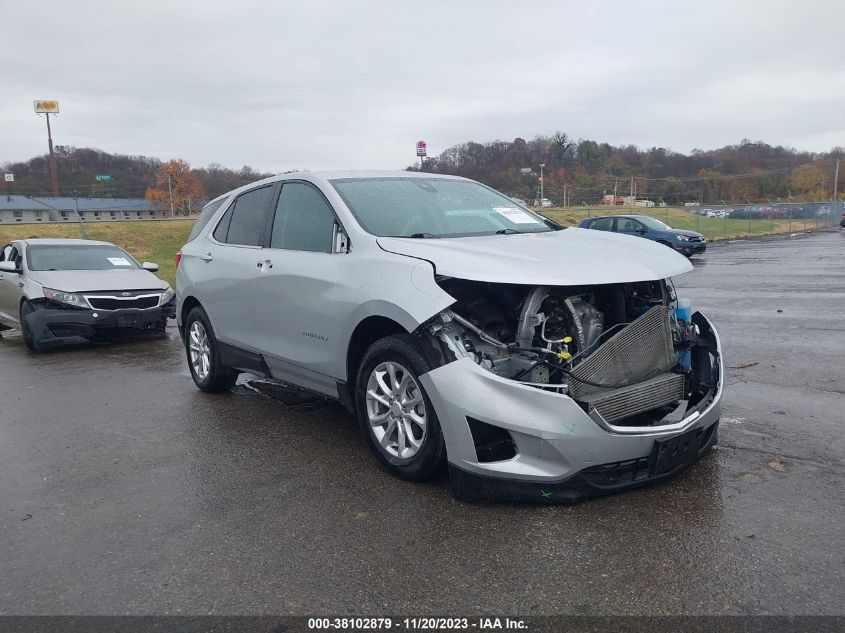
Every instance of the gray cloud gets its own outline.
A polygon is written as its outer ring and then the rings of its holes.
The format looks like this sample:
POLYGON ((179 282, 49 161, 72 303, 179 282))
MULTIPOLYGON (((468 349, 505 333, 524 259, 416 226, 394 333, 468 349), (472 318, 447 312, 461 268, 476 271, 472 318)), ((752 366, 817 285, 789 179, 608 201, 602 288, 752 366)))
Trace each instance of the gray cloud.
POLYGON ((58 98, 63 110, 54 127, 56 143, 169 158, 182 156, 198 166, 212 162, 277 171, 293 168, 400 168, 412 162, 414 141, 425 137, 433 153, 460 141, 504 139, 563 130, 574 136, 609 142, 668 147, 680 151, 734 143, 745 137, 819 151, 845 144, 845 72, 841 52, 845 5, 834 0, 687 3, 669 2, 503 2, 496 0, 432 1, 413 3, 362 0, 355 2, 147 2, 84 2, 17 3, 4 6, 0 50, 4 64, 0 161, 28 158, 45 150, 44 123, 31 112, 33 98, 58 98))

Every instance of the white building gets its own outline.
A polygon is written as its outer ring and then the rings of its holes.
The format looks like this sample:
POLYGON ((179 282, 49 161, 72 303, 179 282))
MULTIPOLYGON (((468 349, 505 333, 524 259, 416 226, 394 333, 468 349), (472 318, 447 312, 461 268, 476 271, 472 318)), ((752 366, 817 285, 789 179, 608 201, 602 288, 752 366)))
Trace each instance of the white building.
POLYGON ((168 210, 144 199, 124 198, 88 198, 58 197, 32 197, 20 195, 1 195, 0 200, 0 225, 15 223, 78 222, 76 208, 85 221, 110 221, 152 219, 168 217, 168 210))

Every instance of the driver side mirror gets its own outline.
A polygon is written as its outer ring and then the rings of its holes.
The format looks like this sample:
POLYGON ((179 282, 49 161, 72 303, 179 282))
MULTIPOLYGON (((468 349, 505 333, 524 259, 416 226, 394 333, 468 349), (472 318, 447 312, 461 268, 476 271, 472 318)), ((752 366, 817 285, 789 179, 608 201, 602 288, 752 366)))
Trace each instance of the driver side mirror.
POLYGON ((2 261, 0 264, 0 272, 3 272, 20 274, 22 271, 17 265, 14 261, 2 261))
POLYGON ((648 230, 644 227, 639 227, 635 229, 637 233, 642 234, 646 233, 647 231, 648 230))
POLYGON ((160 266, 155 263, 146 261, 142 263, 142 268, 150 272, 156 272, 159 270, 160 266))

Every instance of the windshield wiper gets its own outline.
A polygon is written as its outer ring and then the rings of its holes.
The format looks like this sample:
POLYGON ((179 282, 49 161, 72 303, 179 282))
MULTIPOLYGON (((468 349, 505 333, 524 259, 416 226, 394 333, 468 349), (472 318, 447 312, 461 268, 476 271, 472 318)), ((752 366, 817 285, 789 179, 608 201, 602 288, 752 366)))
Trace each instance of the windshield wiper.
POLYGON ((436 239, 441 236, 434 234, 426 232, 420 232, 405 236, 401 237, 407 237, 417 239, 436 239))
POLYGON ((517 230, 510 228, 502 228, 504 229, 497 230, 494 234, 501 235, 516 234, 520 234, 521 232, 517 230))

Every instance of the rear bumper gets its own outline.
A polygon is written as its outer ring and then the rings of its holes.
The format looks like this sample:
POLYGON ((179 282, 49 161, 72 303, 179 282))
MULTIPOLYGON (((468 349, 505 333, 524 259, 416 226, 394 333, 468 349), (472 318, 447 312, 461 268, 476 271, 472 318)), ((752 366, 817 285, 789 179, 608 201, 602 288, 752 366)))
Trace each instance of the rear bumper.
POLYGON ((47 306, 40 307, 24 317, 36 349, 46 349, 86 343, 101 340, 112 340, 140 334, 158 332, 165 326, 167 319, 175 316, 175 305, 172 300, 166 305, 143 310, 133 309, 102 311, 52 308, 47 306))

